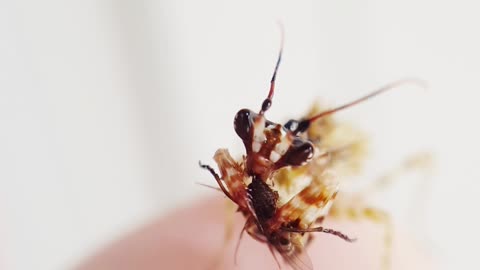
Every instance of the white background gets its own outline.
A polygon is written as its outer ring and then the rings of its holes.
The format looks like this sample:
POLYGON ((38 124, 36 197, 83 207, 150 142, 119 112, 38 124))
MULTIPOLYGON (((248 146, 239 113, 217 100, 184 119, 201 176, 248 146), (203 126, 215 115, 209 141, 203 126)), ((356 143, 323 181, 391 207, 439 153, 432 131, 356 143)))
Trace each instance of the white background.
POLYGON ((45 1, 2 1, 0 8, 0 269, 66 269, 116 237, 169 210, 213 193, 196 185, 196 181, 209 182, 211 176, 197 167, 198 160, 210 163, 214 150, 227 146, 237 154, 242 154, 241 144, 234 132, 232 122, 236 110, 246 107, 257 110, 266 94, 279 43, 278 19, 285 25, 286 35, 284 60, 280 68, 274 104, 268 115, 274 122, 301 116, 318 97, 333 105, 351 100, 390 81, 409 76, 420 77, 429 83, 429 91, 404 87, 350 110, 339 113, 338 117, 355 123, 369 133, 373 149, 364 178, 371 178, 393 167, 410 154, 429 150, 435 157, 435 175, 428 184, 409 181, 397 184, 390 195, 378 200, 379 205, 392 209, 400 224, 409 229, 439 264, 455 269, 475 269, 479 221, 478 214, 480 178, 477 161, 480 133, 478 125, 480 82, 480 28, 479 5, 472 1, 185 1, 45 1), (415 215, 411 214, 412 204, 423 210, 415 215))

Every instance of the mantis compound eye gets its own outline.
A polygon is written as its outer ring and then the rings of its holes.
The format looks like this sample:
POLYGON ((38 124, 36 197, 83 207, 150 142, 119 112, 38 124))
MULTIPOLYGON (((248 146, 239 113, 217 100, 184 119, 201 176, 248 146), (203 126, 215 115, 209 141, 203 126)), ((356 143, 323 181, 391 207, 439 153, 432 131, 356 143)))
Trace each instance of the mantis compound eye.
POLYGON ((295 166, 299 166, 310 160, 313 156, 314 152, 314 148, 312 144, 310 142, 298 139, 295 139, 292 143, 292 144, 289 150, 285 154, 284 158, 284 162, 286 165, 295 166))
POLYGON ((291 132, 293 132, 298 128, 299 122, 299 121, 292 119, 288 121, 286 121, 288 122, 284 124, 284 128, 291 132))
POLYGON ((238 112, 237 113, 234 119, 234 128, 237 134, 244 142, 250 140, 250 135, 253 123, 253 117, 254 113, 251 111, 247 109, 243 109, 238 112))

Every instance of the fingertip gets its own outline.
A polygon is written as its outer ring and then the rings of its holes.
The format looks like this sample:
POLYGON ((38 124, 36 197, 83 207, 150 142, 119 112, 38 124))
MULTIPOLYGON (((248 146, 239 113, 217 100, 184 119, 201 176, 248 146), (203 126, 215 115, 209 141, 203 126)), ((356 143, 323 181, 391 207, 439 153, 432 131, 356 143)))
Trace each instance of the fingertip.
MULTIPOLYGON (((225 244, 225 217, 226 213, 225 201, 221 196, 217 198, 197 202, 188 207, 180 209, 158 219, 121 239, 116 241, 75 269, 81 270, 102 269, 196 269, 204 270, 219 269, 276 269, 277 265, 266 244, 257 241, 246 235, 242 239, 238 252, 238 263, 234 266, 234 253, 240 232, 243 227, 245 220, 240 214, 235 214, 233 234, 230 241, 225 244)), ((322 233, 315 233, 313 240, 306 249, 313 263, 315 269, 330 269, 334 270, 359 269, 380 269, 386 252, 390 252, 385 243, 384 227, 370 222, 358 222, 331 220, 327 220, 324 225, 355 238, 356 242, 347 242, 333 235, 322 233)), ((391 250, 392 270, 399 269, 433 269, 431 262, 428 257, 419 252, 414 242, 404 234, 395 231, 393 238, 393 245, 391 250)))

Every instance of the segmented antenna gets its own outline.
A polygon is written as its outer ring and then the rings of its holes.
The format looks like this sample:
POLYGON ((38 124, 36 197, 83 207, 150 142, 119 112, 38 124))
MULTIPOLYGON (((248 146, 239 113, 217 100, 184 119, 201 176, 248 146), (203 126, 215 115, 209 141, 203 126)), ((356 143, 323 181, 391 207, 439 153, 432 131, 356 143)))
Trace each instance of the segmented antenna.
POLYGON ((260 112, 258 113, 261 115, 268 110, 271 106, 275 88, 275 84, 277 72, 281 61, 283 51, 284 41, 284 28, 283 26, 280 22, 279 25, 281 33, 281 39, 280 48, 277 60, 273 74, 271 79, 269 92, 267 98, 263 101, 260 112))
POLYGON ((320 113, 308 119, 303 120, 298 123, 298 127, 293 132, 295 135, 299 133, 305 132, 309 127, 311 123, 319 119, 334 113, 361 103, 387 91, 391 90, 405 84, 412 84, 417 85, 423 88, 426 88, 426 83, 419 79, 414 78, 410 79, 405 79, 393 82, 382 87, 360 98, 348 103, 335 108, 320 113))

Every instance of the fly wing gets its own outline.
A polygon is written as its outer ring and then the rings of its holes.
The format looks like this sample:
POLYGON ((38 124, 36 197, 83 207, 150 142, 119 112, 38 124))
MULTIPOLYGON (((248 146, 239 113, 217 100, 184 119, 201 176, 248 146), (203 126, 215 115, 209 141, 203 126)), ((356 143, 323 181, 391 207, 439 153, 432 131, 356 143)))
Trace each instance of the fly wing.
POLYGON ((293 197, 285 204, 278 209, 274 218, 273 223, 279 226, 289 226, 289 224, 295 223, 295 227, 299 229, 304 229, 308 228, 318 219, 328 214, 329 209, 338 191, 338 185, 333 174, 325 170, 321 175, 314 176, 310 184, 293 197))
POLYGON ((290 265, 292 269, 297 270, 313 270, 313 266, 311 261, 304 247, 304 238, 301 234, 295 233, 286 233, 285 237, 289 238, 289 243, 286 245, 280 245, 276 246, 276 249, 282 257, 284 261, 290 265))
POLYGON ((280 252, 281 255, 284 260, 295 270, 314 270, 313 265, 308 255, 303 248, 300 250, 296 250, 290 253, 280 252))

